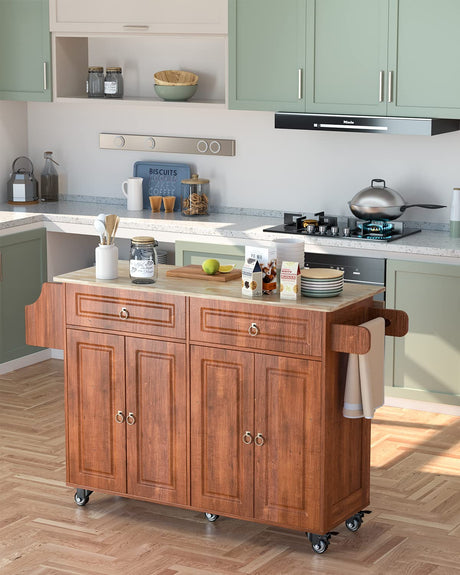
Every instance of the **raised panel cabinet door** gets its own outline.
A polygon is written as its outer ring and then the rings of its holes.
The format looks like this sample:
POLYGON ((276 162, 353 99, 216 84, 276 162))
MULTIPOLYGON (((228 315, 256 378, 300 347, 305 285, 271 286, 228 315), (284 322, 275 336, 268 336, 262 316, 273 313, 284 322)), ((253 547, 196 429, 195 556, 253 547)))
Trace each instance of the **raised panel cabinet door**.
POLYGON ((288 111, 305 111, 304 89, 305 63, 305 0, 229 0, 229 108, 234 109, 288 111))
POLYGON ((126 435, 124 338, 115 335, 67 329, 66 407, 67 443, 67 481, 72 484, 94 490, 98 489, 126 493, 126 435))
POLYGON ((213 513, 237 515, 243 517, 253 517, 253 452, 254 360, 252 354, 243 352, 192 346, 191 351, 191 505, 213 513))
POLYGON ((393 100, 389 107, 389 111, 392 115, 420 117, 441 117, 460 118, 460 104, 458 96, 460 89, 460 72, 459 68, 460 38, 457 27, 460 20, 460 3, 456 0, 391 0, 389 57, 391 69, 395 71, 394 87, 395 91, 393 100))
POLYGON ((184 344, 139 339, 127 337, 126 342, 126 383, 127 463, 128 493, 161 502, 183 504, 188 504, 187 489, 187 405, 186 353, 184 344))
POLYGON ((386 115, 387 57, 388 33, 388 0, 308 0, 307 9, 307 112, 386 115))
POLYGON ((319 477, 321 472, 316 457, 317 447, 311 443, 315 435, 313 426, 318 424, 319 419, 315 414, 322 406, 312 400, 315 396, 314 387, 321 384, 320 362, 272 356, 267 356, 260 354, 255 357, 256 382, 255 387, 255 441, 254 518, 281 524, 289 528, 306 529, 311 522, 310 509, 314 509, 321 495, 318 491, 320 487, 319 477))
POLYGON ((49 27, 49 17, 48 0, 0 0, 0 99, 9 100, 32 101, 51 101, 51 45, 49 27))

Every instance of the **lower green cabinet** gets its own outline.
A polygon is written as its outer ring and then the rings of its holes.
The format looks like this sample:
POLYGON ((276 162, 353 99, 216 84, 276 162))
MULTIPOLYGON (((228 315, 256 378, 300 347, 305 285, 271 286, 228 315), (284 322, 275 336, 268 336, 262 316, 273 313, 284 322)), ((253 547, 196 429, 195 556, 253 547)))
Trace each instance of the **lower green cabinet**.
POLYGON ((175 266, 181 266, 195 264, 202 264, 203 261, 209 258, 213 258, 218 259, 221 265, 235 264, 237 268, 242 268, 244 263, 245 251, 245 246, 220 245, 208 243, 193 242, 175 241, 175 266))
POLYGON ((386 392, 387 396, 456 405, 460 405, 460 266, 453 265, 387 260, 387 307, 403 310, 409 314, 409 333, 403 338, 387 338, 386 349, 386 392))
POLYGON ((25 306, 34 302, 40 295, 42 283, 46 281, 47 268, 46 247, 46 229, 39 229, 16 233, 0 237, 0 364, 35 352, 42 349, 26 345, 25 340, 25 306))

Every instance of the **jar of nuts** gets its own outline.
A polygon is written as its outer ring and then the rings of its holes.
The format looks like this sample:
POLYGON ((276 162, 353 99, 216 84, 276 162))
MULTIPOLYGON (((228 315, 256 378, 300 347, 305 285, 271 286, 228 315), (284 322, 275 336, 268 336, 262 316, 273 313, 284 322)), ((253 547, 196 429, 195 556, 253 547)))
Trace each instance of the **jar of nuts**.
POLYGON ((209 180, 199 178, 197 174, 192 174, 191 179, 181 180, 182 191, 181 196, 182 213, 187 216, 196 215, 208 215, 208 209, 209 185, 209 180))

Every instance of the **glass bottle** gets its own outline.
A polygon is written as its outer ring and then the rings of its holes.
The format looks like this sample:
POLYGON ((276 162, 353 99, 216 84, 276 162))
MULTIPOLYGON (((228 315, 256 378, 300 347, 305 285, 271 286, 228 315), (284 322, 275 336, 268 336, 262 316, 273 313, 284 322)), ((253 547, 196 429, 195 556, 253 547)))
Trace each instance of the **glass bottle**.
POLYGON ((156 282, 158 278, 158 256, 155 248, 158 244, 153 237, 141 236, 139 237, 133 237, 131 240, 129 267, 130 277, 133 284, 147 284, 156 282))
POLYGON ((123 98, 123 86, 122 67, 107 67, 106 71, 106 75, 104 83, 104 96, 107 98, 123 98))
POLYGON ((187 216, 196 215, 208 215, 209 191, 209 180, 199 178, 197 174, 192 174, 191 179, 181 180, 182 192, 182 214, 187 216))
POLYGON ((41 201, 58 201, 59 197, 58 182, 58 174, 54 165, 59 165, 52 157, 52 152, 47 150, 44 154, 45 164, 41 174, 40 187, 40 197, 41 201))
POLYGON ((104 98, 104 79, 103 68, 98 66, 88 67, 87 93, 89 98, 104 98))

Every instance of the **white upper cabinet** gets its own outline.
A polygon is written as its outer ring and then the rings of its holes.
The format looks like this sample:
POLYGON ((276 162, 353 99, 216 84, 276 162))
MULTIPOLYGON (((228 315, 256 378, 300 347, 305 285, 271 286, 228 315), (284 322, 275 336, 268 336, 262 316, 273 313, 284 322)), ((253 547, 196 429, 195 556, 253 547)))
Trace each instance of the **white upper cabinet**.
POLYGON ((117 33, 176 34, 227 34, 227 0, 119 0, 115 2, 111 0, 50 0, 50 28, 52 32, 117 33))

